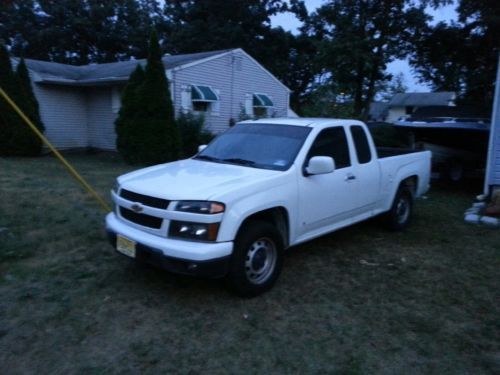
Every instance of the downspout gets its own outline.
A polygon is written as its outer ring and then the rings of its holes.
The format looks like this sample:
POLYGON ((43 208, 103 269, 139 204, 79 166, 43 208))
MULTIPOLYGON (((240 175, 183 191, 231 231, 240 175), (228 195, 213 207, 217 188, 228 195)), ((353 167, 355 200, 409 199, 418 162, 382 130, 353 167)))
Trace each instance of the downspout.
POLYGON ((231 53, 231 76, 230 95, 230 112, 229 125, 234 121, 236 120, 234 119, 233 118, 233 101, 234 81, 234 63, 235 57, 234 53, 231 53))
POLYGON ((484 184, 484 189, 483 191, 485 195, 490 195, 490 175, 492 172, 492 165, 494 157, 493 153, 494 145, 494 140, 496 132, 500 132, 500 123, 495 124, 495 119, 500 117, 500 76, 500 52, 499 55, 497 68, 496 85, 495 90, 492 115, 490 125, 489 139, 488 146, 487 161, 484 184))

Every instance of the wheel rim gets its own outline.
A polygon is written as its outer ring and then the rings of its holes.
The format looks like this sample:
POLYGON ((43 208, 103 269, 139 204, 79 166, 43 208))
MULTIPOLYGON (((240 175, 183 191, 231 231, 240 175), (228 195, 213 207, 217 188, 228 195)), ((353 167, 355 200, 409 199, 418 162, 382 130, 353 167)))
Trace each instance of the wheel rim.
POLYGON ((276 246, 272 240, 268 238, 260 238, 251 244, 246 255, 245 264, 245 269, 246 275, 249 281, 254 284, 261 284, 267 281, 273 273, 276 264, 277 254, 276 246))
POLYGON ((409 216, 409 212, 410 204, 409 200, 405 197, 401 197, 398 202, 396 208, 396 214, 397 220, 399 224, 402 224, 406 222, 409 216))

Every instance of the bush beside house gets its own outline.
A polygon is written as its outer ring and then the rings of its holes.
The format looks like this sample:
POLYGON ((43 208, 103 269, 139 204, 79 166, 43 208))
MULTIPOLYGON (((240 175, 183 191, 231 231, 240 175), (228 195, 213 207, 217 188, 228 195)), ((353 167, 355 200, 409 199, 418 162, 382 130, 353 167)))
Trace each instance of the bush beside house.
MULTIPOLYGON (((44 127, 40 117, 37 99, 35 98, 27 69, 23 58, 18 65, 15 73, 13 70, 8 52, 4 46, 0 46, 0 85, 5 91, 35 125, 40 131, 44 132, 44 127)), ((0 132, 2 135, 0 138, 0 155, 5 156, 34 156, 39 155, 42 149, 42 142, 24 122, 20 117, 3 98, 0 101, 0 132)))
POLYGON ((190 157, 198 152, 198 146, 204 144, 208 144, 215 136, 204 128, 204 118, 205 117, 188 112, 189 113, 180 113, 177 119, 177 124, 180 132, 182 143, 182 157, 190 157))

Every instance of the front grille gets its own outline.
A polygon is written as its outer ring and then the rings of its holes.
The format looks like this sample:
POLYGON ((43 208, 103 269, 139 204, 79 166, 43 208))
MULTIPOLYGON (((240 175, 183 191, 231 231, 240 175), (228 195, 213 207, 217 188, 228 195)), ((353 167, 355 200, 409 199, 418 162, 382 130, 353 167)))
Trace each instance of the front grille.
POLYGON ((169 202, 168 200, 149 196, 140 194, 126 190, 125 188, 120 191, 120 196, 125 199, 134 202, 139 202, 147 206, 162 209, 167 209, 169 202))
POLYGON ((140 225, 156 229, 160 229, 162 224, 162 218, 157 217, 139 213, 133 211, 123 207, 120 207, 120 212, 121 216, 127 220, 140 225))

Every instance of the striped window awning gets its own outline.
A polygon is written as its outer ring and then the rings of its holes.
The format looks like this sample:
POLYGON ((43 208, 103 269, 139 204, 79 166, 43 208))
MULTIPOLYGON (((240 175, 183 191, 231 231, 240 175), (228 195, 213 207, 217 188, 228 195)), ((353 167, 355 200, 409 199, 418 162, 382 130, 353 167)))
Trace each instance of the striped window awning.
POLYGON ((192 101, 207 102, 214 102, 219 100, 218 96, 212 88, 208 86, 196 85, 191 85, 191 97, 192 101))
POLYGON ((254 93, 253 96, 253 106, 256 107, 274 107, 274 103, 272 101, 270 97, 264 94, 254 93))

